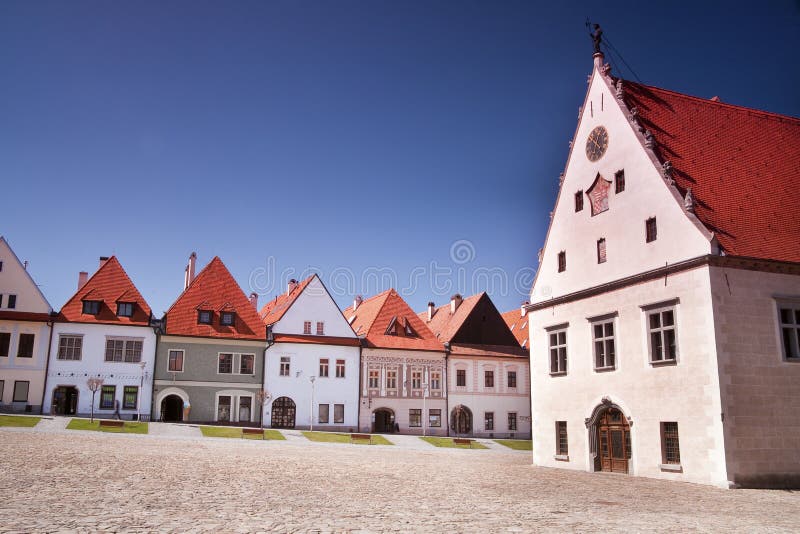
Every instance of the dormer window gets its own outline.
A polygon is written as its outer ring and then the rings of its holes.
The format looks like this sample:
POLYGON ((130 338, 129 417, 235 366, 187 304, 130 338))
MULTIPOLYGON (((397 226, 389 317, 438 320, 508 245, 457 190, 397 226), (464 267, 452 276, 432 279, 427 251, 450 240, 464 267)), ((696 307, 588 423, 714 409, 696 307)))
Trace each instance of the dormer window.
POLYGON ((208 310, 198 310, 198 324, 205 324, 210 325, 212 322, 212 312, 208 310))
POLYGON ((117 305, 117 316, 122 317, 130 317, 133 315, 133 311, 134 303, 128 302, 119 302, 117 305))
POLYGON ((235 321, 235 313, 231 312, 222 312, 220 316, 220 324, 224 326, 232 326, 235 321))
POLYGON ((96 315, 100 312, 100 301, 95 301, 87 300, 83 302, 82 314, 96 315))

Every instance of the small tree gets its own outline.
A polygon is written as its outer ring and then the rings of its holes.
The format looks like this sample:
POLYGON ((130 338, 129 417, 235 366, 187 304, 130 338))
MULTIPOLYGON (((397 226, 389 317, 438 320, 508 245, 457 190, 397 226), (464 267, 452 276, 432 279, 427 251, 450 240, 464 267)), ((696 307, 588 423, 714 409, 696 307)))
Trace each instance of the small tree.
POLYGON ((260 406, 260 417, 259 415, 260 428, 263 428, 263 419, 264 407, 269 401, 271 397, 270 393, 267 390, 263 389, 256 393, 256 397, 258 402, 260 406))
POLYGON ((93 422, 93 417, 95 396, 97 391, 101 388, 104 382, 103 378, 96 377, 92 377, 87 380, 87 387, 92 393, 91 412, 91 416, 90 421, 93 422))

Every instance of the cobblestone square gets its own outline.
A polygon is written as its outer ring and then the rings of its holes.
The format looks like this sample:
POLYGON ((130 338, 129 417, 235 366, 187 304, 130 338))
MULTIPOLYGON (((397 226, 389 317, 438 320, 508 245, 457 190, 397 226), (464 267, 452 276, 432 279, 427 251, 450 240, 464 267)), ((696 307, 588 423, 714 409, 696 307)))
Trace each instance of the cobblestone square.
POLYGON ((783 491, 725 490, 695 485, 615 475, 591 474, 533 467, 528 453, 497 450, 411 449, 398 447, 311 443, 302 440, 268 441, 104 434, 84 432, 52 433, 0 429, 0 490, 4 498, 0 511, 0 532, 81 531, 212 531, 216 532, 381 531, 493 532, 512 531, 760 531, 800 531, 800 493, 783 491))

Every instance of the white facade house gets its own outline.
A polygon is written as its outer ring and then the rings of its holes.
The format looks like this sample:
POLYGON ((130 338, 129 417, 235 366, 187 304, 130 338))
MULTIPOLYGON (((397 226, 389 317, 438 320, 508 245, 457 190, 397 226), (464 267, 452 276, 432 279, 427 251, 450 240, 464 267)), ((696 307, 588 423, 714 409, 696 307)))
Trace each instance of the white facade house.
POLYGON ((150 325, 151 310, 123 269, 116 257, 101 258, 98 270, 90 279, 86 273, 80 273, 77 291, 61 310, 53 328, 43 407, 43 412, 55 415, 89 415, 93 411, 96 417, 114 418, 117 411, 122 419, 148 418, 151 410, 152 384, 156 342, 156 334, 150 325), (93 396, 88 385, 89 378, 101 379, 102 383, 93 396))
POLYGON ((264 388, 271 396, 264 408, 264 425, 276 428, 307 428, 352 431, 358 428, 360 342, 317 274, 301 282, 291 281, 286 292, 262 307, 261 316, 267 326, 267 347, 264 370, 264 388))
POLYGON ((797 245, 798 194, 787 185, 798 180, 796 164, 800 142, 800 122, 612 78, 601 54, 597 55, 541 257, 528 308, 530 320, 534 464, 587 471, 609 471, 728 487, 733 485, 775 487, 800 485, 800 414, 798 410, 800 369, 800 249, 797 245), (758 175, 758 187, 775 190, 771 204, 753 203, 750 181, 758 175), (794 228, 769 228, 767 211, 794 222, 794 228), (734 145, 737 159, 726 159, 725 150, 734 145), (782 162, 786 157, 795 162, 793 172, 782 162))
POLYGON ((53 318, 51 314, 52 309, 27 270, 27 263, 23 264, 10 247, 4 237, 0 236, 0 411, 9 412, 40 413, 47 358, 48 341, 53 318))

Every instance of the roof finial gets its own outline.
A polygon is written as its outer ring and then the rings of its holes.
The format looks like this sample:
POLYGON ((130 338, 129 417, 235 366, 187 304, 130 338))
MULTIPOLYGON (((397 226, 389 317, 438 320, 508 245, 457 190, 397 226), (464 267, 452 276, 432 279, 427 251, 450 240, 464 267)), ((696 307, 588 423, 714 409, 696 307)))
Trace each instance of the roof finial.
POLYGON ((684 205, 685 209, 689 212, 694 213, 695 209, 695 202, 693 196, 691 186, 687 190, 684 200, 684 205))
POLYGON ((599 24, 596 23, 592 25, 594 29, 590 34, 592 38, 593 42, 594 52, 595 55, 602 54, 600 47, 602 43, 602 30, 599 24))

